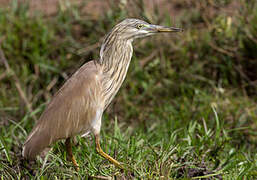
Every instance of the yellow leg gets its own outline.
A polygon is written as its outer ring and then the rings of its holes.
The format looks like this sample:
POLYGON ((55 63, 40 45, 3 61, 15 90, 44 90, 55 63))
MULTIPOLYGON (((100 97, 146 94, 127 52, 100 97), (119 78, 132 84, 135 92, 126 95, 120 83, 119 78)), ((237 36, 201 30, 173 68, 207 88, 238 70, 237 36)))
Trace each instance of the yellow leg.
POLYGON ((100 137, 99 135, 95 135, 96 149, 97 152, 103 157, 112 163, 117 167, 121 169, 124 169, 120 162, 119 162, 107 154, 101 149, 100 142, 100 137))
POLYGON ((79 167, 76 161, 74 156, 73 155, 72 150, 71 139, 69 138, 67 138, 65 143, 67 152, 68 153, 68 157, 72 162, 75 167, 76 171, 79 171, 79 167))

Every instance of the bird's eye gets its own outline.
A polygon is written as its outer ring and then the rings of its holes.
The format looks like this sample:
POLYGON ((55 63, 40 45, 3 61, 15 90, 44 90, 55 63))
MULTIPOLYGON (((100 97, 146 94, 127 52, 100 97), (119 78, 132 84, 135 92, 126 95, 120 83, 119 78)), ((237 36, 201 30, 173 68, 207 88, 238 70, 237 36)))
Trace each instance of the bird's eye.
POLYGON ((145 26, 143 24, 139 24, 138 23, 137 28, 140 29, 145 26))

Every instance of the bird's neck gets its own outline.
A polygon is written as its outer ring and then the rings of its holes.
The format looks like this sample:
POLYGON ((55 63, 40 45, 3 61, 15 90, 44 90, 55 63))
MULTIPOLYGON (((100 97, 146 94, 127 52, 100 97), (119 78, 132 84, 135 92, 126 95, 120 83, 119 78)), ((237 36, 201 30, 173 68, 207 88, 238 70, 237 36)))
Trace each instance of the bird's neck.
POLYGON ((111 101, 118 91, 124 80, 126 76, 131 59, 133 51, 132 43, 131 41, 123 40, 115 40, 117 41, 103 43, 100 53, 100 59, 98 62, 102 68, 104 76, 103 82, 103 86, 106 102, 106 107, 108 106, 111 101))
POLYGON ((115 73, 117 70, 117 68, 125 68, 125 70, 128 64, 129 66, 133 51, 132 44, 132 42, 127 40, 117 40, 113 42, 108 42, 108 41, 102 44, 100 52, 100 58, 98 61, 98 62, 103 68, 105 73, 115 73))

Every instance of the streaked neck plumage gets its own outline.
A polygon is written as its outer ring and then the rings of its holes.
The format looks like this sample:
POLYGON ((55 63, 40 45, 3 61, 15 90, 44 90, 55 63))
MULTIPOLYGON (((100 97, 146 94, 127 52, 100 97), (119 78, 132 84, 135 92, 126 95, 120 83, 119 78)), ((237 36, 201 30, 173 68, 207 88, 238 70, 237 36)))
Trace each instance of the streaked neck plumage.
POLYGON ((131 59, 133 51, 132 42, 132 40, 124 39, 118 36, 120 35, 112 36, 112 34, 108 34, 105 39, 101 47, 100 54, 100 59, 96 62, 102 66, 103 72, 103 88, 105 101, 105 105, 104 109, 108 106, 120 88, 126 76, 131 59))

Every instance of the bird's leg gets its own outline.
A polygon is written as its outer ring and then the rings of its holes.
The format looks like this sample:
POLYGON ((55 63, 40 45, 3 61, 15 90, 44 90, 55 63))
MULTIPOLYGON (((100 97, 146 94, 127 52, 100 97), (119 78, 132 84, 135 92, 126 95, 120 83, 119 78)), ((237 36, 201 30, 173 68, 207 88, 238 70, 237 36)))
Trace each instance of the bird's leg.
POLYGON ((100 136, 99 134, 95 134, 95 135, 96 151, 103 157, 112 163, 117 167, 123 169, 124 169, 120 162, 119 162, 107 154, 101 149, 100 142, 100 136))
POLYGON ((65 143, 66 147, 66 148, 68 155, 69 161, 70 159, 75 167, 76 171, 80 170, 79 169, 79 167, 76 161, 74 155, 73 157, 72 148, 71 141, 70 137, 68 138, 67 138, 65 143))

